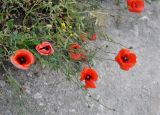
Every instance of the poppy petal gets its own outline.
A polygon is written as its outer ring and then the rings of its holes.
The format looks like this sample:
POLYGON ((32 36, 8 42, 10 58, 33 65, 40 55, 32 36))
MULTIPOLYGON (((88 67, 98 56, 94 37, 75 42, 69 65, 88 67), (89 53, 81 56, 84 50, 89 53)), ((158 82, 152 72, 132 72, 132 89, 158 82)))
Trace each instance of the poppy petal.
POLYGON ((84 67, 80 74, 81 78, 80 79, 80 81, 86 80, 85 79, 87 72, 88 68, 89 67, 85 66, 84 67))
POLYGON ((70 53, 69 55, 72 60, 80 60, 81 58, 81 54, 75 53, 70 53))
POLYGON ((130 65, 131 67, 135 65, 136 63, 136 55, 132 53, 129 55, 129 62, 127 62, 131 64, 130 65))
POLYGON ((93 33, 93 34, 90 39, 92 41, 96 40, 97 36, 96 33, 93 33))
POLYGON ((89 68, 87 71, 87 72, 91 77, 92 75, 92 80, 96 81, 97 79, 98 81, 98 76, 96 72, 92 69, 89 68))
POLYGON ((96 86, 94 82, 95 81, 89 80, 91 81, 85 81, 85 86, 83 86, 87 89, 88 88, 96 88, 96 86))

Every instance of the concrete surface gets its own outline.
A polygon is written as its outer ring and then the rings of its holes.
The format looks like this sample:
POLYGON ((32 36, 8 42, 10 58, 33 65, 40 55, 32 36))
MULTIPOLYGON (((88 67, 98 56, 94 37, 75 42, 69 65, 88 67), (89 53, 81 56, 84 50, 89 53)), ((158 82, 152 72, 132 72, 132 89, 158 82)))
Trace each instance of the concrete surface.
MULTIPOLYGON (((71 82, 65 80, 64 76, 50 70, 44 70, 40 68, 35 71, 31 70, 24 75, 20 72, 17 77, 21 77, 30 76, 28 82, 24 83, 26 90, 26 94, 22 96, 13 95, 12 91, 8 89, 3 96, 0 92, 0 115, 68 115, 160 115, 160 49, 159 51, 160 45, 160 2, 155 2, 150 5, 145 3, 145 10, 142 14, 138 14, 130 13, 126 11, 120 11, 114 10, 113 15, 121 17, 118 25, 113 18, 108 16, 107 19, 107 24, 104 30, 110 36, 117 42, 119 42, 127 46, 133 46, 133 50, 136 54, 138 58, 137 64, 134 68, 127 72, 120 70, 118 65, 114 62, 105 60, 101 61, 95 60, 95 66, 94 68, 98 71, 100 78, 97 84, 97 88, 88 92, 95 98, 99 100, 99 104, 83 92, 78 86, 71 82), (108 110, 105 106, 116 109, 116 111, 108 110), (38 72, 39 69, 42 72, 38 72), (104 106, 100 105, 103 104, 104 106)), ((104 50, 112 52, 117 52, 122 46, 111 43, 98 40, 95 46, 100 45, 108 44, 110 46, 104 50)), ((108 59, 114 58, 114 56, 109 54, 105 54, 101 52, 96 55, 108 59)), ((107 6, 107 8, 117 8, 111 4, 113 4, 111 0, 107 0, 107 1, 103 3, 103 6, 107 6)), ((0 81, 1 92, 7 88, 7 84, 2 81, 0 81)))

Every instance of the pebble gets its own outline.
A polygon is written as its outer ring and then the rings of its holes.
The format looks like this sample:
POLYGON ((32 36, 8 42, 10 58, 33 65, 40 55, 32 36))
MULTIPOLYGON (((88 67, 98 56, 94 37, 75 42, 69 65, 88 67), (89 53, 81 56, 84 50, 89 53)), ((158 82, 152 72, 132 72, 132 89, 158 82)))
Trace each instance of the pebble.
POLYGON ((5 113, 5 115, 13 115, 11 111, 9 110, 8 109, 5 113))
POLYGON ((6 84, 5 81, 0 80, 0 85, 1 87, 5 87, 6 84))
POLYGON ((41 99, 42 97, 43 96, 39 93, 36 93, 34 96, 35 99, 41 99))

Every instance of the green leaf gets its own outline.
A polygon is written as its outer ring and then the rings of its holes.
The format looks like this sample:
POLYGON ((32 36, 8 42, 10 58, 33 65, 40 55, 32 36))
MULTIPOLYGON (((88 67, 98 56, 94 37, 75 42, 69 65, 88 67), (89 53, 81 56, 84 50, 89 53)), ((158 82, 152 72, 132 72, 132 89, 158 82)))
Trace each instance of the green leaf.
POLYGON ((12 19, 8 21, 7 20, 6 25, 9 30, 13 28, 13 21, 15 20, 12 19))
POLYGON ((3 49, 1 47, 0 49, 0 54, 2 54, 3 53, 3 49))

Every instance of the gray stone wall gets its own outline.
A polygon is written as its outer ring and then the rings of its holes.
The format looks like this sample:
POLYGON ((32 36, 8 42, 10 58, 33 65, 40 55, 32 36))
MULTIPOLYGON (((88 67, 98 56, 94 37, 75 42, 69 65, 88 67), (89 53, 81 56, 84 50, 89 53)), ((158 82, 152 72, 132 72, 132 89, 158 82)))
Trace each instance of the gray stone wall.
MULTIPOLYGON (((133 50, 136 54, 138 58, 136 66, 134 68, 127 72, 120 70, 118 65, 112 61, 104 60, 95 60, 95 68, 98 72, 100 78, 97 83, 97 88, 89 91, 93 98, 100 100, 98 103, 93 99, 87 95, 75 84, 66 80, 64 76, 50 70, 43 70, 40 68, 36 67, 37 72, 31 70, 25 74, 18 74, 18 77, 22 77, 26 76, 30 78, 24 85, 26 89, 26 93, 23 97, 19 96, 13 95, 12 91, 8 89, 5 93, 0 95, 0 115, 59 115, 160 115, 160 47, 160 2, 155 2, 151 4, 145 4, 145 9, 143 13, 139 14, 130 13, 126 10, 113 10, 112 13, 115 17, 111 16, 107 16, 106 25, 103 30, 117 42, 124 44, 126 46, 133 46, 133 50), (116 111, 111 110, 106 107, 114 108, 116 111)), ((123 47, 106 41, 100 40, 96 40, 98 41, 92 45, 98 46, 105 45, 103 44, 110 46, 103 50, 111 52, 116 52, 123 47)), ((113 5, 113 1, 109 0, 103 3, 103 7, 110 9, 115 9, 120 7, 113 5)), ((114 55, 113 55, 100 52, 96 55, 107 59, 114 59, 114 55)), ((7 84, 0 80, 1 89, 7 88, 7 84)), ((106 12, 111 12, 111 10, 107 10, 106 12)))

